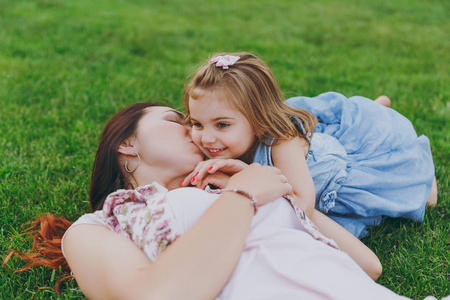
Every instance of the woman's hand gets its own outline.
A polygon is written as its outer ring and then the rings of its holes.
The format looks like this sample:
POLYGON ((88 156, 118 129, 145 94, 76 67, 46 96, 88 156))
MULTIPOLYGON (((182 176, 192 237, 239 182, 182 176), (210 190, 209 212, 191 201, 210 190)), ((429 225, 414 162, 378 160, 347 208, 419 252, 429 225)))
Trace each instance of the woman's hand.
POLYGON ((235 159, 211 159, 206 161, 200 162, 196 167, 180 184, 180 186, 187 186, 190 184, 199 186, 198 183, 208 174, 213 174, 219 170, 224 173, 229 175, 233 175, 241 171, 249 165, 239 160, 235 159))
POLYGON ((226 187, 228 189, 237 189, 242 190, 252 195, 257 199, 259 205, 264 205, 289 193, 291 189, 290 185, 287 182, 286 177, 282 174, 280 170, 274 167, 266 166, 262 166, 254 162, 253 164, 231 177, 226 187))

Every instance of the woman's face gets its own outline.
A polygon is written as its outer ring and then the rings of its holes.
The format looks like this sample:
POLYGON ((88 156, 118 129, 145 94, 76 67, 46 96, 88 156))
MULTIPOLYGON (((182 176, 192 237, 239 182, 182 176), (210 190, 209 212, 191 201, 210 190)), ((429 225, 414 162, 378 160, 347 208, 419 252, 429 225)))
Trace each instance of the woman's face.
POLYGON ((162 167, 164 171, 176 175, 183 175, 192 171, 199 162, 203 161, 204 157, 201 151, 192 141, 190 134, 190 127, 182 123, 183 115, 170 107, 152 107, 146 109, 147 113, 143 116, 139 122, 136 134, 137 149, 141 157, 141 164, 146 164, 153 167, 162 167))

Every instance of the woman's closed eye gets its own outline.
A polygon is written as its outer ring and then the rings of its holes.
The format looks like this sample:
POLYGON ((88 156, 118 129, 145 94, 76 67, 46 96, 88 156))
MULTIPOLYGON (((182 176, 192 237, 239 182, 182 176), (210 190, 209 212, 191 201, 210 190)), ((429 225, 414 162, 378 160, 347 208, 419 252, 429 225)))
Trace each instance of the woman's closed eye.
POLYGON ((184 125, 185 122, 184 121, 181 117, 177 116, 172 116, 174 117, 171 117, 167 119, 169 122, 173 122, 181 125, 184 125))
POLYGON ((184 125, 185 123, 183 114, 180 113, 176 111, 171 111, 170 115, 169 113, 166 119, 167 121, 177 123, 181 125, 184 125))

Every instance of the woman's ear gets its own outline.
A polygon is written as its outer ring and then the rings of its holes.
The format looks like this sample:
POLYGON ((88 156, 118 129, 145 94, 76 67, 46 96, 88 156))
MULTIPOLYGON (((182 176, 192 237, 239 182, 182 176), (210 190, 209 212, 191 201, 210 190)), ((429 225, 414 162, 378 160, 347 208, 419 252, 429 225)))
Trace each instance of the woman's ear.
POLYGON ((137 152, 136 149, 133 144, 129 143, 131 142, 127 140, 128 141, 124 141, 119 147, 118 152, 124 155, 137 156, 137 152))

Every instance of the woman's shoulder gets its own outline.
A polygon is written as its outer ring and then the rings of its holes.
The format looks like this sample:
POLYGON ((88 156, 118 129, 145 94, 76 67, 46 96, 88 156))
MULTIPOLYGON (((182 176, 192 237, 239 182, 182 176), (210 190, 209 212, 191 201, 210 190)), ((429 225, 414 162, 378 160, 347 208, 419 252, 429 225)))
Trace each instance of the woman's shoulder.
POLYGON ((146 253, 149 258, 154 258, 157 254, 156 247, 153 242, 161 231, 170 229, 171 233, 166 235, 165 239, 168 245, 170 241, 175 240, 178 236, 177 230, 172 230, 177 227, 173 225, 173 215, 170 209, 167 209, 167 196, 168 190, 156 182, 148 185, 139 187, 135 189, 124 189, 118 190, 110 194, 105 200, 102 210, 83 215, 67 230, 63 238, 76 226, 81 225, 101 225, 114 232, 126 237, 134 242, 146 253), (149 247, 153 249, 142 249, 149 247))
POLYGON ((105 222, 99 217, 99 213, 97 212, 93 212, 95 213, 87 213, 78 218, 72 225, 71 227, 78 225, 101 225, 106 226, 105 222))
POLYGON ((106 223, 100 216, 99 218, 98 212, 96 213, 88 213, 83 215, 76 220, 65 232, 61 240, 61 249, 64 256, 66 257, 64 250, 64 241, 66 240, 67 234, 70 232, 68 231, 73 232, 73 228, 80 225, 89 225, 96 226, 100 225, 101 226, 108 227, 106 223))

